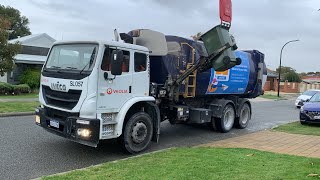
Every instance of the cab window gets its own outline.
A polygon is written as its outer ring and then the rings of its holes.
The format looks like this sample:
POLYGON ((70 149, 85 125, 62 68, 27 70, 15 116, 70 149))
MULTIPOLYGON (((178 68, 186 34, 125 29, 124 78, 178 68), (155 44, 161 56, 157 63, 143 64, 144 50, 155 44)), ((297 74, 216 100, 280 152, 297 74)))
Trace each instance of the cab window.
POLYGON ((134 62, 135 72, 141 72, 146 71, 147 67, 146 64, 147 66, 147 55, 143 53, 138 53, 136 52, 134 56, 134 62))
MULTIPOLYGON (((101 69, 104 71, 111 71, 111 55, 113 50, 115 50, 116 49, 109 48, 107 49, 106 47, 104 54, 101 66, 101 69)), ((130 52, 128 51, 123 50, 124 56, 122 66, 122 72, 129 72, 130 56, 130 52)))

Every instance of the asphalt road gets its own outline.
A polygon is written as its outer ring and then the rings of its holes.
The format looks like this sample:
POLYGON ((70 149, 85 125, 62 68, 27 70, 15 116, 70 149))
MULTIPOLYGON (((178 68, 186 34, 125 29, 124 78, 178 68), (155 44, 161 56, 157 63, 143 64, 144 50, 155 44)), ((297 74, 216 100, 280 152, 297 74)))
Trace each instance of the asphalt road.
MULTIPOLYGON (((0 118, 0 179, 29 179, 85 167, 123 158, 128 157, 114 141, 105 142, 101 144, 96 148, 87 147, 64 139, 49 133, 34 124, 34 116, 28 116, 26 117, 20 117, 0 118)), ((265 129, 271 128, 277 125, 298 120, 298 114, 299 110, 294 107, 292 99, 285 101, 253 102, 253 117, 247 129, 243 130, 239 130, 235 129, 229 133, 225 134, 210 131, 206 126, 171 125, 165 122, 162 125, 160 140, 158 144, 152 143, 151 147, 148 152, 172 147, 197 145, 241 135, 265 129)))

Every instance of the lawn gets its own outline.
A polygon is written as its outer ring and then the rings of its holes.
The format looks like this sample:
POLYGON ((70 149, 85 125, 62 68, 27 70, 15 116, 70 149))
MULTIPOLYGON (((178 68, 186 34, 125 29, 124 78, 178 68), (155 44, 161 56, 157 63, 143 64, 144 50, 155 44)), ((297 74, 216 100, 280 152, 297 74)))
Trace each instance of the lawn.
POLYGON ((301 125, 300 122, 296 122, 288 124, 287 124, 274 128, 274 130, 284 132, 295 134, 311 135, 320 136, 320 126, 318 125, 301 125))
POLYGON ((40 97, 38 95, 38 93, 32 93, 28 94, 16 95, 0 95, 0 99, 12 99, 27 98, 36 98, 40 97))
POLYGON ((212 148, 178 148, 132 158, 115 162, 111 162, 81 170, 72 171, 68 173, 54 176, 42 177, 46 180, 59 180, 63 179, 67 180, 75 179, 79 180, 102 179, 179 179, 267 179, 318 179, 320 172, 320 159, 294 156, 278 154, 247 149, 234 149, 212 148))
POLYGON ((261 96, 262 98, 276 100, 280 100, 285 99, 281 96, 279 97, 276 95, 269 94, 265 94, 261 96))
POLYGON ((0 113, 4 113, 21 112, 33 112, 35 111, 35 107, 39 106, 39 102, 0 102, 0 113))

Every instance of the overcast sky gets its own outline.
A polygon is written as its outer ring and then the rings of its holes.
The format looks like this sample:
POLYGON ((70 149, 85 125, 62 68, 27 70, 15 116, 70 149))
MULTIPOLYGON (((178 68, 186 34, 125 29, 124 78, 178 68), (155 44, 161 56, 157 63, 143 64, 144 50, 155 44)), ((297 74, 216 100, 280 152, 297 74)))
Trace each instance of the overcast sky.
MULTIPOLYGON (((218 0, 106 0, 0 0, 0 4, 11 6, 20 10, 22 14, 29 18, 31 31, 35 34, 45 32, 57 40, 86 39, 102 39, 111 40, 113 37, 113 29, 117 28, 119 32, 127 32, 132 29, 143 28, 151 29, 159 31, 169 35, 174 35, 188 37, 199 32, 204 32, 220 23, 219 16, 218 0)), ((239 48, 247 50, 254 49, 261 51, 266 55, 266 63, 269 68, 274 69, 279 66, 279 56, 281 48, 288 40, 299 39, 302 41, 291 44, 286 47, 283 54, 283 65, 292 67, 299 72, 312 71, 320 71, 320 10, 320 0, 233 0, 233 19, 231 31, 234 35, 237 41, 239 48)))

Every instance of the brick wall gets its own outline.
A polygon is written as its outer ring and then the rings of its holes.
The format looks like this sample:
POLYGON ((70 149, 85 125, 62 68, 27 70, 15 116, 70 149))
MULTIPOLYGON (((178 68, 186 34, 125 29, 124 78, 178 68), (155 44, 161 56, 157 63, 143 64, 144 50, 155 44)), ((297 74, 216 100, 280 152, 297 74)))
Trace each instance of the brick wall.
POLYGON ((264 88, 265 91, 270 91, 271 89, 271 82, 270 81, 266 81, 264 88))
MULTIPOLYGON (((286 82, 282 83, 284 82, 280 83, 280 92, 289 93, 299 93, 300 91, 300 83, 286 82)), ((276 81, 274 85, 275 87, 275 91, 278 91, 278 84, 276 81)))
POLYGON ((292 83, 286 82, 284 84, 283 92, 288 93, 299 93, 300 91, 300 83, 296 83, 290 82, 292 83))

